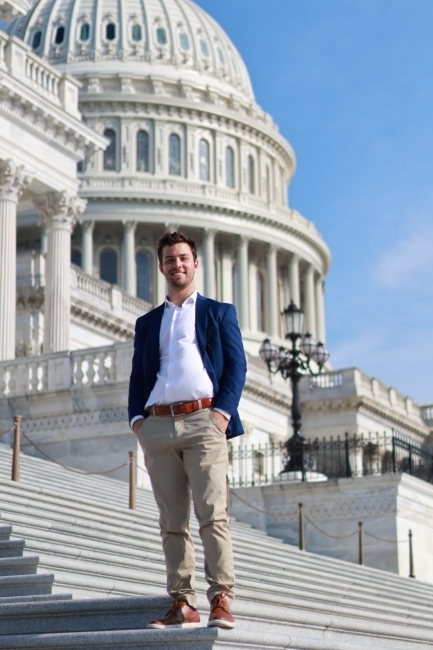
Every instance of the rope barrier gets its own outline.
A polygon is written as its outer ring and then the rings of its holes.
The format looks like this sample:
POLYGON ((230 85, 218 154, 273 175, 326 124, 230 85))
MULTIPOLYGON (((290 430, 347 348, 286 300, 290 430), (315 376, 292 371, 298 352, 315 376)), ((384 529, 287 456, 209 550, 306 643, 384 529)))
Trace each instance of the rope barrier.
POLYGON ((14 430, 14 427, 11 427, 11 428, 5 431, 1 432, 0 431, 0 436, 2 436, 14 430))
POLYGON ((330 538, 335 539, 341 539, 341 540, 350 538, 357 534, 359 530, 356 530, 352 533, 347 535, 341 536, 335 536, 328 533, 319 528, 308 516, 304 514, 305 519, 317 530, 324 535, 330 538))
POLYGON ((138 465, 136 465, 136 467, 145 473, 148 474, 148 471, 144 468, 138 465))
POLYGON ((286 517, 295 515, 299 513, 299 509, 289 513, 271 513, 267 511, 263 510, 260 509, 247 502, 234 492, 232 491, 230 492, 240 501, 252 509, 263 514, 265 514, 272 517, 286 517))
POLYGON ((365 531, 364 530, 364 534, 370 537, 380 541, 393 544, 408 543, 409 540, 390 540, 382 538, 379 537, 365 531))
POLYGON ((45 452, 24 433, 22 431, 22 436, 40 453, 49 460, 62 467, 63 468, 75 473, 83 475, 105 475, 111 473, 129 465, 129 462, 126 462, 118 466, 111 469, 98 472, 89 472, 82 470, 77 470, 79 469, 69 467, 54 459, 45 452))

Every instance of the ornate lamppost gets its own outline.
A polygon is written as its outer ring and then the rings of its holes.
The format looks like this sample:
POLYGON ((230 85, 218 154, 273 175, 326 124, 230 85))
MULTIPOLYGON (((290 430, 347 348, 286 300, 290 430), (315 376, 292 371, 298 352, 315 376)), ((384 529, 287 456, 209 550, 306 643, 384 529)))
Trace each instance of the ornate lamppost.
POLYGON ((285 338, 291 340, 291 347, 275 346, 268 338, 264 340, 259 351, 260 357, 264 360, 272 374, 280 373, 284 379, 290 378, 292 386, 292 405, 291 410, 293 434, 285 443, 288 459, 282 473, 302 471, 302 481, 305 477, 306 466, 305 447, 308 441, 300 435, 302 414, 300 401, 299 386, 300 379, 303 375, 318 376, 322 371, 323 367, 330 355, 323 343, 315 341, 311 334, 302 335, 303 330, 304 312, 291 301, 290 305, 282 312, 285 334, 285 338), (311 365, 312 360, 317 364, 318 372, 314 371, 311 365))

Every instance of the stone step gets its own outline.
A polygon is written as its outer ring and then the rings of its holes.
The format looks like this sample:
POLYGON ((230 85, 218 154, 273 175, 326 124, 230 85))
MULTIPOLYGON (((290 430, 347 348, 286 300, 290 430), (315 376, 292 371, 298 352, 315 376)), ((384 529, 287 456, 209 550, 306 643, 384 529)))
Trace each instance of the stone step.
POLYGON ((10 526, 0 526, 0 541, 6 541, 10 539, 10 536, 12 531, 12 527, 10 526))
POLYGON ((0 597, 35 595, 51 594, 54 578, 54 574, 38 574, 34 575, 4 576, 0 577, 0 597))
POLYGON ((24 596, 4 597, 0 597, 0 606, 6 604, 16 603, 33 602, 41 602, 63 600, 72 600, 72 594, 47 594, 45 595, 30 595, 24 596))
POLYGON ((23 551, 25 546, 25 541, 22 539, 10 540, 0 541, 0 558, 14 557, 18 557, 23 555, 23 551))
POLYGON ((23 557, 12 557, 0 558, 0 576, 24 575, 29 574, 34 574, 36 573, 39 560, 39 556, 27 556, 23 557))

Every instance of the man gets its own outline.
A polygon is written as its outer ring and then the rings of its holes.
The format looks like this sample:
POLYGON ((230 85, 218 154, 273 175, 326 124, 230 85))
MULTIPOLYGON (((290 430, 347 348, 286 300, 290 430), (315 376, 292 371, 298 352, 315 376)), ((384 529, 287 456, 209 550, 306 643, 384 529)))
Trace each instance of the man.
POLYGON ((129 394, 129 420, 144 452, 145 461, 160 514, 160 527, 166 563, 168 592, 174 604, 165 617, 152 621, 148 627, 156 629, 200 626, 200 618, 197 609, 194 573, 194 548, 189 527, 191 494, 203 544, 210 611, 208 626, 232 628, 236 625, 229 608, 233 600, 234 568, 227 509, 226 477, 228 466, 227 439, 243 434, 243 430, 237 410, 246 375, 246 360, 234 306, 201 297, 195 290, 195 274, 198 264, 195 242, 180 232, 167 232, 157 241, 159 269, 167 280, 168 294, 165 303, 137 319, 129 394))

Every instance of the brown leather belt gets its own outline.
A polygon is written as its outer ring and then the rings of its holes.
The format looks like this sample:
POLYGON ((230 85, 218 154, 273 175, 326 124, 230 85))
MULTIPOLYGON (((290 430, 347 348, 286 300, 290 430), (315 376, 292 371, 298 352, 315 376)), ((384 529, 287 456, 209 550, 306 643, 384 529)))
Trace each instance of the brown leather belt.
POLYGON ((147 408, 147 412, 151 415, 158 416, 175 416, 192 413, 212 406, 214 402, 214 398, 204 398, 204 399, 188 402, 170 405, 163 405, 151 406, 147 408))

